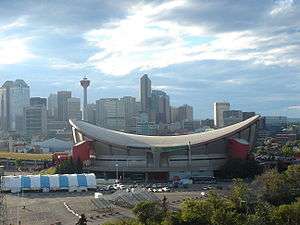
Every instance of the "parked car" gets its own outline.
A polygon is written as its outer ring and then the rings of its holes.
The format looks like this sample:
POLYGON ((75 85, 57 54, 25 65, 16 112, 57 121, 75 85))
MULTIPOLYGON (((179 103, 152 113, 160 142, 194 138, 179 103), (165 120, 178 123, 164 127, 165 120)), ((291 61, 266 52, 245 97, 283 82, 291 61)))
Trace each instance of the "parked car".
POLYGON ((170 188, 166 186, 167 187, 163 187, 162 190, 162 191, 166 192, 170 192, 170 188))

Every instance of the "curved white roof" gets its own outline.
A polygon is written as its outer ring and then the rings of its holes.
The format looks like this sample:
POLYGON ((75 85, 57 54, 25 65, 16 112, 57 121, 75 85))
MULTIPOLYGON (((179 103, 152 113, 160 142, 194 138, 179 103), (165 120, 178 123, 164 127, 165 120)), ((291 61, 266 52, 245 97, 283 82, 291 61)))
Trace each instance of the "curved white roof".
POLYGON ((248 127, 258 121, 259 116, 257 115, 239 123, 219 129, 211 131, 199 133, 195 133, 186 135, 170 136, 150 136, 131 134, 104 128, 82 121, 77 121, 71 120, 69 121, 72 127, 73 127, 85 136, 91 139, 101 142, 114 145, 129 147, 143 148, 158 147, 170 147, 185 146, 190 143, 190 145, 203 143, 203 144, 215 141, 232 135, 248 127))

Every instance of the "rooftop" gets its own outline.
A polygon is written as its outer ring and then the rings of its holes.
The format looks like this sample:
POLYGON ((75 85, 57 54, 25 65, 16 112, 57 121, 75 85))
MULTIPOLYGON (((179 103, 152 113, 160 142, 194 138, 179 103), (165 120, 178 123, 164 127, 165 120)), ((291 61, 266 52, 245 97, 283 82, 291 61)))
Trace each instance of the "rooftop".
POLYGON ((232 135, 244 129, 257 122, 260 116, 257 115, 250 118, 239 123, 230 126, 215 130, 206 132, 175 136, 150 136, 131 134, 104 128, 82 121, 70 120, 70 124, 81 133, 82 133, 87 137, 91 139, 106 143, 111 143, 115 145, 129 147, 144 148, 157 147, 155 148, 166 147, 176 147, 203 143, 204 144, 218 140, 232 135))

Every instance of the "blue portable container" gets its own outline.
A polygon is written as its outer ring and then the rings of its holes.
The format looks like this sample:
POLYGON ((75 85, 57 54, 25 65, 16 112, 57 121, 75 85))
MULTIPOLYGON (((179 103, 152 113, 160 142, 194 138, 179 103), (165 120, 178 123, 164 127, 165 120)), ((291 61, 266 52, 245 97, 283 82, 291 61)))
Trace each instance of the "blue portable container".
POLYGON ((26 176, 21 176, 21 188, 24 189, 30 189, 31 187, 31 182, 30 177, 26 176))
POLYGON ((81 187, 87 187, 87 180, 85 175, 83 174, 78 174, 77 176, 78 186, 81 187))
POLYGON ((69 184, 68 177, 67 175, 60 175, 59 178, 59 185, 60 189, 67 189, 69 188, 69 184))
POLYGON ((42 190, 44 188, 50 188, 50 181, 48 176, 46 175, 42 175, 40 178, 40 182, 42 190))

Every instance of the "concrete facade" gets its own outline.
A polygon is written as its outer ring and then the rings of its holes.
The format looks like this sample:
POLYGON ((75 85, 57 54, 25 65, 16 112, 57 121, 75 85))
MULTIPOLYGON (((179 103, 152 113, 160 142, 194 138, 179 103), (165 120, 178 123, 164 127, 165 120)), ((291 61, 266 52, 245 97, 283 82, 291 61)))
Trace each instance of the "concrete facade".
POLYGON ((214 105, 214 124, 216 128, 220 128, 224 127, 224 125, 223 112, 226 111, 230 110, 230 103, 226 102, 215 102, 214 105))

